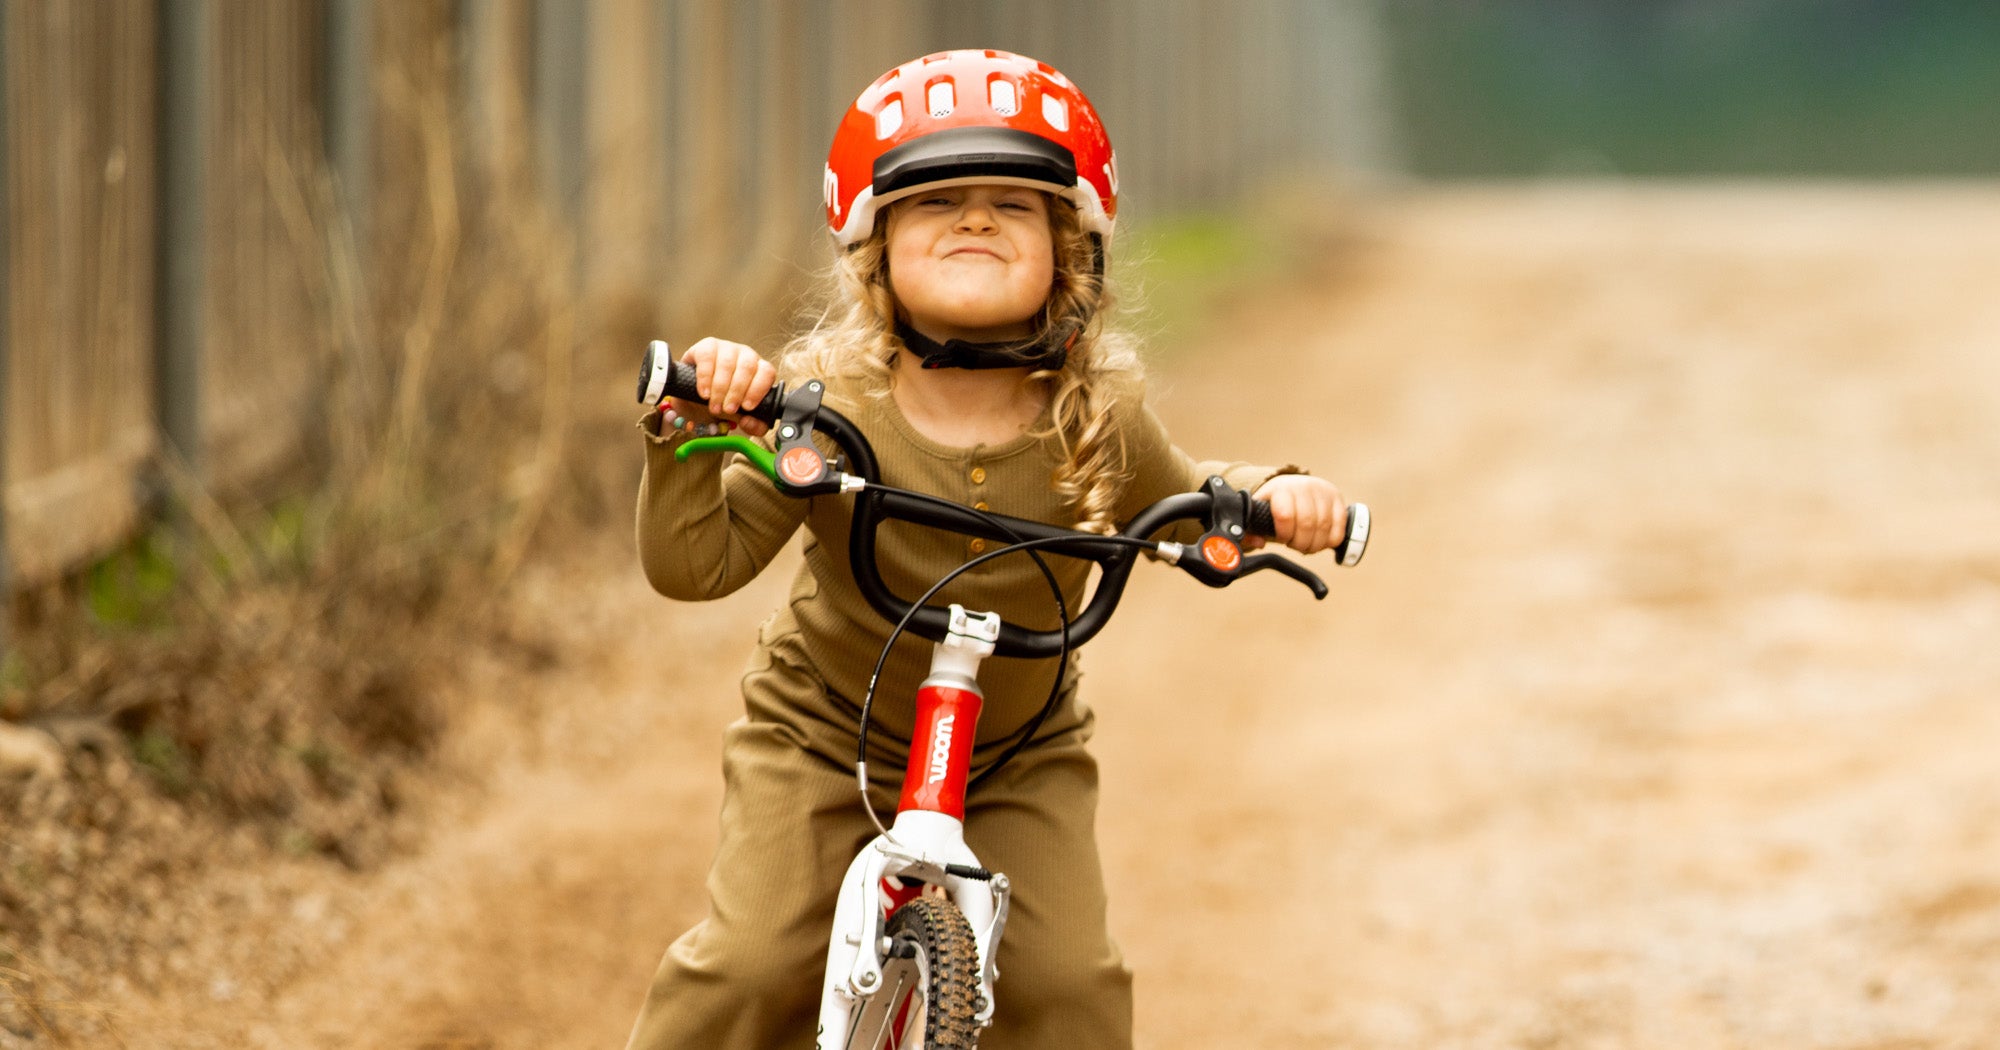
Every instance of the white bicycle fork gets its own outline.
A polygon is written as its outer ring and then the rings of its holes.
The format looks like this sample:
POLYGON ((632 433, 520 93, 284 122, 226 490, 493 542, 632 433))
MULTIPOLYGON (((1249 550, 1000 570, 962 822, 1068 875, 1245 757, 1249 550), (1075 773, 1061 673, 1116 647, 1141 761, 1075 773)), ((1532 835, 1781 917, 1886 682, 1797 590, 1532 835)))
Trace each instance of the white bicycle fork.
POLYGON ((954 604, 949 635, 934 647, 931 671, 919 690, 917 723, 901 804, 892 826, 869 843, 854 859, 842 881, 828 950, 817 1043, 818 1050, 871 1050, 882 1045, 886 1029, 902 1017, 908 990, 884 989, 884 958, 889 946, 884 932, 893 903, 887 878, 943 888, 965 917, 973 932, 979 960, 981 1004, 975 1019, 982 1028, 990 1023, 995 1003, 996 956, 1007 915, 1011 884, 997 872, 988 881, 949 873, 946 867, 979 868, 979 862, 963 838, 963 803, 980 698, 976 674, 981 661, 992 654, 1001 622, 996 614, 969 614, 954 604))

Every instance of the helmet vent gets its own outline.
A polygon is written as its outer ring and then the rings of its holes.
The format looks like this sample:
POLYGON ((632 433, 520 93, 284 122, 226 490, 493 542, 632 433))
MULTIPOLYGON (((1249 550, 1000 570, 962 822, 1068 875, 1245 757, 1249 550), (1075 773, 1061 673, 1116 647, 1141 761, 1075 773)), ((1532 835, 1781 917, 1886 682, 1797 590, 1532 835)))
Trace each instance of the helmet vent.
POLYGON ((1043 94, 1041 98, 1042 104, 1042 114, 1047 123, 1061 133, 1069 130, 1069 116, 1067 107, 1062 100, 1049 94, 1043 94))
POLYGON ((902 125, 903 112, 900 98, 889 100, 876 114, 876 135, 878 139, 885 140, 892 136, 902 125))
POLYGON ((955 108, 955 94, 952 82, 948 80, 940 80, 929 85, 927 92, 927 103, 930 116, 939 119, 949 116, 955 108))
POLYGON ((989 96, 993 110, 1001 117, 1017 115, 1019 108, 1019 101, 1016 86, 1009 80, 996 78, 989 82, 989 96))

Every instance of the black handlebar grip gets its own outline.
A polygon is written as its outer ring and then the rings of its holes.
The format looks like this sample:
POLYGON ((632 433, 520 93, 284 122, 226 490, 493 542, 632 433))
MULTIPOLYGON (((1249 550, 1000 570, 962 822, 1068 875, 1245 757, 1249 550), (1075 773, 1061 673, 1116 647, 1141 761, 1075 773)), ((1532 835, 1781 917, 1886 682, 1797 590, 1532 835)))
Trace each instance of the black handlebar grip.
MULTIPOLYGON (((642 404, 658 404, 669 396, 699 403, 708 401, 697 390, 697 368, 684 362, 673 362, 669 345, 660 339, 649 342, 644 356, 639 380, 638 399, 642 404)), ((784 391, 782 384, 774 386, 758 404, 744 409, 741 414, 773 424, 781 414, 784 391)))
POLYGON ((1275 524, 1270 504, 1266 501, 1254 498, 1249 500, 1245 526, 1249 533, 1266 538, 1275 538, 1275 524))
MULTIPOLYGON (((1336 562, 1344 567, 1351 567, 1359 563, 1365 551, 1370 531, 1370 512, 1366 504, 1357 502, 1349 505, 1343 538, 1332 550, 1336 562)), ((1267 501, 1252 498, 1248 502, 1246 529, 1253 534, 1269 538, 1275 538, 1275 524, 1270 505, 1267 501)))

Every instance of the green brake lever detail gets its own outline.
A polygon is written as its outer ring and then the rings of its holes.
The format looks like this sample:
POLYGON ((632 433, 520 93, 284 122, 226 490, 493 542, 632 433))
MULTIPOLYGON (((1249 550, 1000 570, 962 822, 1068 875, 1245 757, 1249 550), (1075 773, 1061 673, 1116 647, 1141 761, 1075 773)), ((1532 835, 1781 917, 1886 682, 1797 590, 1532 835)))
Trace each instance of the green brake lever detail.
POLYGON ((748 438, 737 434, 692 438, 683 443, 675 452, 676 461, 683 462, 692 454, 734 452, 744 456, 763 473, 773 481, 777 480, 774 454, 748 438))

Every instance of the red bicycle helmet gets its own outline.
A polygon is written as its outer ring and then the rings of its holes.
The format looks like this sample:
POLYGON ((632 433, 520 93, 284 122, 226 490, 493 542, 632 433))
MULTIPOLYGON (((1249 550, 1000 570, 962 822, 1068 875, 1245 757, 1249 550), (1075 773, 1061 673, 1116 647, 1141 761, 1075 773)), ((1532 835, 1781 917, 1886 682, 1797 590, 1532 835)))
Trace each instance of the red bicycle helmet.
POLYGON ((853 104, 836 131, 823 177, 828 226, 841 246, 851 247, 869 236, 881 205, 929 187, 974 183, 1016 184, 1044 190, 1074 204, 1085 228, 1108 240, 1115 219, 1117 183, 1115 157, 1102 123, 1086 96, 1060 72, 1044 63, 1002 50, 962 50, 936 53, 895 67, 871 84, 853 104))

